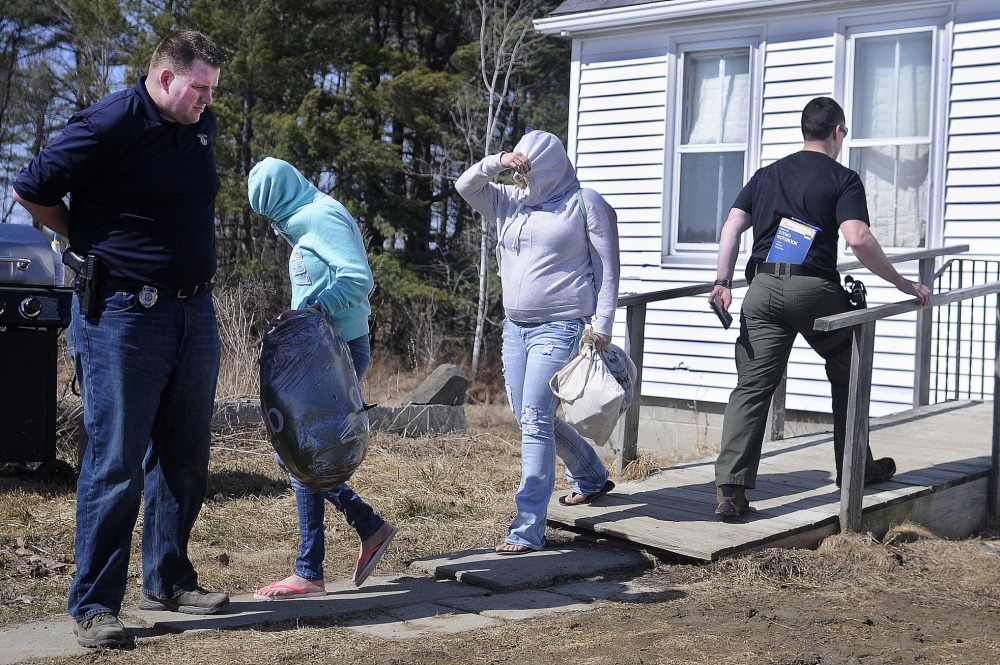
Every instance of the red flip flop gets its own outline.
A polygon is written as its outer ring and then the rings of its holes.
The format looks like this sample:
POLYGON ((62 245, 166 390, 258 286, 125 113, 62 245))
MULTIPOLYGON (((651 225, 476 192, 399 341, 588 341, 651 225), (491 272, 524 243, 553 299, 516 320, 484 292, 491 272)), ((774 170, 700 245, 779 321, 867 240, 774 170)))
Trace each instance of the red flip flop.
POLYGON ((356 570, 353 581, 356 587, 360 587, 373 571, 376 565, 387 549, 390 543, 398 531, 398 527, 393 527, 385 539, 377 546, 362 554, 357 561, 356 570))
POLYGON ((275 582, 254 593, 254 599, 267 601, 291 598, 304 598, 317 597, 327 595, 327 590, 316 592, 308 592, 300 588, 291 585, 275 582), (280 590, 282 592, 272 595, 265 595, 258 592, 266 589, 280 590))

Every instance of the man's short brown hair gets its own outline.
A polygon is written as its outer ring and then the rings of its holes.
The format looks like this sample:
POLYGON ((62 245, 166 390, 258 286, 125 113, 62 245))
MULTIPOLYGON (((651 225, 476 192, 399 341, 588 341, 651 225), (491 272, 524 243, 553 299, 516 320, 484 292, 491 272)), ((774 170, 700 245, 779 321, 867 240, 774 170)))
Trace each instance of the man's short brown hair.
POLYGON ((225 59, 222 53, 211 40, 199 32, 191 30, 179 30, 171 33, 164 38, 155 49, 149 65, 149 75, 154 75, 156 71, 164 67, 169 68, 178 74, 185 74, 190 71, 195 62, 199 60, 218 70, 225 64, 225 59))
POLYGON ((834 127, 845 124, 845 115, 841 106, 834 99, 827 97, 818 97, 811 100, 803 110, 801 118, 801 127, 804 139, 808 141, 822 141, 828 139, 834 127))

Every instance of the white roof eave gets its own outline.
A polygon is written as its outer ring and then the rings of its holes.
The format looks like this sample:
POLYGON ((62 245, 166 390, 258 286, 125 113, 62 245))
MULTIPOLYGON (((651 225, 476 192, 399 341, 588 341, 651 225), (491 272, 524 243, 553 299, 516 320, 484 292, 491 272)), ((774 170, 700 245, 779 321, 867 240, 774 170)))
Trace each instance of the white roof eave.
POLYGON ((865 4, 878 4, 880 0, 810 0, 806 2, 799 0, 666 0, 658 2, 555 16, 533 21, 535 29, 540 33, 568 37, 576 37, 584 33, 612 31, 646 25, 651 23, 672 21, 710 16, 714 14, 751 13, 770 13, 793 6, 800 10, 807 8, 811 12, 826 7, 865 4))

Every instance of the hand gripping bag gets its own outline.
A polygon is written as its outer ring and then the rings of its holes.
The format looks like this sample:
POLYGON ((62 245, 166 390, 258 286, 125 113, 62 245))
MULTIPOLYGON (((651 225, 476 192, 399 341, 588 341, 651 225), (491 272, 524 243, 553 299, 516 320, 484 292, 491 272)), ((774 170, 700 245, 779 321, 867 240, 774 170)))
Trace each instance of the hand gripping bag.
POLYGON ((347 344, 319 310, 310 309, 281 322, 264 337, 259 361, 261 406, 269 432, 272 446, 291 475, 312 491, 327 491, 348 480, 364 458, 368 448, 370 428, 353 362, 347 344))
MULTIPOLYGON (((625 390, 601 354, 596 352, 591 329, 588 325, 581 338, 578 355, 551 378, 550 389, 559 398, 563 408, 564 418, 580 435, 589 439, 598 445, 603 445, 608 441, 621 414, 627 407, 625 390)), ((635 376, 634 366, 625 354, 615 346, 617 353, 611 354, 617 368, 624 368, 627 377, 628 365, 632 367, 632 381, 635 376)))
POLYGON ((619 415, 625 414, 632 402, 635 391, 635 385, 638 373, 635 364, 622 348, 609 343, 601 353, 601 357, 605 362, 609 370, 621 386, 624 392, 624 396, 619 408, 619 415))

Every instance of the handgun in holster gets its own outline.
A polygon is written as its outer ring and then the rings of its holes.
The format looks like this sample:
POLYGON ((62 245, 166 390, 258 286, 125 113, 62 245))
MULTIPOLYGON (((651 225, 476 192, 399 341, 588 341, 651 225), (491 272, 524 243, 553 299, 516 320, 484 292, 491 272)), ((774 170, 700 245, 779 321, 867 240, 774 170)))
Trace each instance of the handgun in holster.
POLYGON ((92 253, 82 257, 71 249, 67 249, 63 255, 63 263, 71 268, 76 274, 72 285, 75 291, 79 295, 81 312, 86 316, 91 317, 96 316, 98 304, 102 293, 98 274, 100 259, 92 253))

